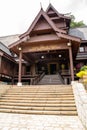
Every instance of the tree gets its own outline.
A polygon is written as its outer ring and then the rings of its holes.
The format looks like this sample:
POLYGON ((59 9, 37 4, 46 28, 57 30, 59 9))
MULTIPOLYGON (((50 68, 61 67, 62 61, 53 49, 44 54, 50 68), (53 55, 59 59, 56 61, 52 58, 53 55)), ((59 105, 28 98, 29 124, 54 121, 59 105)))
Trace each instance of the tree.
POLYGON ((76 22, 75 20, 75 16, 74 15, 70 15, 71 19, 71 23, 70 26, 71 28, 80 27, 85 25, 83 21, 76 22))

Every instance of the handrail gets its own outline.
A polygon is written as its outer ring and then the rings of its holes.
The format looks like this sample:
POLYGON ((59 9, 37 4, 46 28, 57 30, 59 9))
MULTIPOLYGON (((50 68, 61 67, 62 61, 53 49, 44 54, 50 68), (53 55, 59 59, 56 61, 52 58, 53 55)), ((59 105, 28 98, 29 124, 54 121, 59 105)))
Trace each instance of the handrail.
POLYGON ((62 76, 58 73, 58 76, 64 85, 64 80, 62 76))
POLYGON ((41 72, 34 80, 34 83, 32 84, 38 84, 38 82, 42 79, 45 74, 45 72, 41 72))

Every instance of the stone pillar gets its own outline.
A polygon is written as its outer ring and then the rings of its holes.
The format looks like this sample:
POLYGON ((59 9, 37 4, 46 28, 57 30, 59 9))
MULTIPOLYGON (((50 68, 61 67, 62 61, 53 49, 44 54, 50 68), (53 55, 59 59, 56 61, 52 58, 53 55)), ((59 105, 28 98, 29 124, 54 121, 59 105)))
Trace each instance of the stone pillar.
POLYGON ((19 67, 18 80, 18 84, 16 85, 21 86, 22 86, 21 78, 22 72, 22 51, 20 47, 19 50, 19 67))

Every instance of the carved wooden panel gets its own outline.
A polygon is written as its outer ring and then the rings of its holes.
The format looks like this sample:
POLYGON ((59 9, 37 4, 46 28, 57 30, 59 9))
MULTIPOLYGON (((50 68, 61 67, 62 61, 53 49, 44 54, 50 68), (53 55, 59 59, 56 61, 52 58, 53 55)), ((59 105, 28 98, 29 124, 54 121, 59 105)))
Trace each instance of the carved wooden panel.
POLYGON ((29 52, 38 52, 42 51, 55 50, 68 49, 67 45, 63 43, 59 44, 60 43, 50 43, 52 44, 48 43, 46 44, 38 44, 30 45, 23 47, 23 50, 22 50, 24 53, 29 52))

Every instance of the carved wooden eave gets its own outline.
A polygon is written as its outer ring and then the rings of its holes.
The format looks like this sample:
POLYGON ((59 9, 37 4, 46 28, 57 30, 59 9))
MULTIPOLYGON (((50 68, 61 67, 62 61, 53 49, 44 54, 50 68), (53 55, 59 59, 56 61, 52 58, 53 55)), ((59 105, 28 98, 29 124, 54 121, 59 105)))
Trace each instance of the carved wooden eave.
POLYGON ((60 14, 52 5, 51 3, 50 3, 46 11, 47 14, 50 8, 51 9, 58 15, 58 17, 70 20, 71 22, 71 18, 66 16, 63 15, 65 14, 60 14))
POLYGON ((62 38, 69 39, 67 40, 75 41, 79 43, 81 43, 81 39, 77 37, 66 34, 58 33, 58 36, 62 38))
POLYGON ((29 40, 31 38, 29 36, 25 36, 27 37, 22 37, 24 38, 20 39, 17 41, 9 45, 8 48, 10 49, 16 46, 20 45, 24 42, 29 40))
MULTIPOLYGON (((81 40, 81 39, 76 37, 65 34, 60 33, 56 32, 56 34, 52 34, 44 36, 45 35, 40 36, 36 36, 29 38, 26 37, 21 39, 14 43, 9 46, 9 47, 12 51, 14 47, 17 51, 18 49, 17 50, 18 47, 23 45, 23 46, 27 44, 30 44, 31 42, 31 44, 36 42, 39 43, 39 42, 42 43, 40 42, 51 41, 57 41, 63 39, 73 42, 74 41, 77 48, 80 46, 81 40)), ((74 46, 74 43, 73 44, 74 46)))

